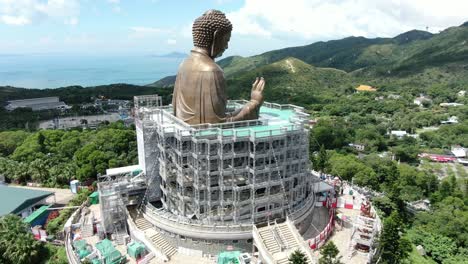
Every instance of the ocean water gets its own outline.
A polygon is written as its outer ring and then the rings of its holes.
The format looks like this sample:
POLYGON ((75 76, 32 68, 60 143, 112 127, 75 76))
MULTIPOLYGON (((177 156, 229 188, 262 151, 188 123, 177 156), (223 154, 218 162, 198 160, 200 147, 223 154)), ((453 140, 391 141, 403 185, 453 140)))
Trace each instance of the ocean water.
POLYGON ((53 54, 5 55, 0 55, 0 86, 10 85, 11 86, 29 88, 54 88, 73 85, 89 86, 102 85, 116 83, 125 83, 143 85, 151 83, 169 75, 175 75, 177 71, 178 65, 182 62, 183 58, 159 57, 147 55, 75 55, 53 54))

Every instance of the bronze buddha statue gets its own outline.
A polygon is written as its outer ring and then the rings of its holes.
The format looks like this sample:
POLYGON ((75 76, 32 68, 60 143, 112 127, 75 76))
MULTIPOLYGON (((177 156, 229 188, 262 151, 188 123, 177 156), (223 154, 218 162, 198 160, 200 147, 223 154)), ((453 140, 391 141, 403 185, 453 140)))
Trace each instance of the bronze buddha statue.
POLYGON ((222 12, 215 10, 209 10, 194 21, 192 30, 194 47, 189 56, 181 64, 178 71, 174 88, 173 101, 174 115, 189 124, 216 123, 240 121, 257 119, 260 108, 263 102, 263 91, 265 84, 264 78, 257 78, 252 86, 251 97, 250 101, 237 111, 230 113, 226 112, 227 97, 226 96, 226 84, 223 70, 215 63, 214 59, 220 56, 228 47, 232 29, 232 25, 222 12))

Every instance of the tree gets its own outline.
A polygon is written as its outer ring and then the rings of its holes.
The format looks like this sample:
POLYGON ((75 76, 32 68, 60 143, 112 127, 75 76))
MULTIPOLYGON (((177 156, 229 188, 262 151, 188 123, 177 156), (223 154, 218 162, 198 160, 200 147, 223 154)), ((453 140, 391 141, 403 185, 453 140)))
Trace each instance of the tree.
POLYGON ((28 225, 22 221, 20 217, 13 215, 8 215, 0 218, 0 263, 10 264, 22 264, 37 263, 36 260, 40 258, 44 252, 44 248, 42 244, 34 239, 32 235, 28 230, 28 225))
POLYGON ((313 169, 322 173, 327 167, 328 169, 329 164, 328 159, 329 161, 329 156, 323 144, 322 144, 320 148, 319 152, 316 158, 313 159, 313 165, 312 163, 313 169))
POLYGON ((313 128, 310 135, 310 145, 311 151, 315 151, 319 149, 322 145, 327 149, 334 149, 343 147, 346 143, 348 135, 348 131, 343 124, 343 120, 336 120, 334 121, 326 119, 320 119, 316 125, 313 128))
POLYGON ((305 255, 302 251, 298 250, 295 250, 290 256, 288 259, 290 264, 305 264, 307 263, 307 259, 305 255))
POLYGON ((401 237, 403 230, 402 226, 402 222, 397 212, 394 210, 388 218, 384 220, 383 230, 380 238, 379 245, 381 256, 382 263, 394 264, 398 264, 403 262, 403 260, 407 258, 412 249, 410 241, 405 238, 401 237))
POLYGON ((341 256, 337 257, 339 253, 339 251, 335 244, 331 241, 327 243, 321 248, 320 253, 322 256, 319 260, 319 264, 342 264, 341 260, 340 262, 341 256))
POLYGON ((445 260, 455 256, 457 251, 457 247, 455 242, 450 238, 436 233, 432 233, 429 229, 427 231, 422 228, 417 228, 409 231, 409 237, 413 244, 417 245, 421 245, 425 248, 426 253, 439 263, 441 263, 445 260))

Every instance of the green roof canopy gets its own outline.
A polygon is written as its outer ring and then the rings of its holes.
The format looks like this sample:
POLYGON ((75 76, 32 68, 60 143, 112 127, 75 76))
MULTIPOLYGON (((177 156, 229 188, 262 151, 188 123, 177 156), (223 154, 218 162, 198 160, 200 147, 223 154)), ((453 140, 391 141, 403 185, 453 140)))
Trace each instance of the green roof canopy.
POLYGON ((24 219, 24 222, 28 223, 32 223, 33 221, 39 217, 41 217, 43 213, 44 213, 48 210, 47 209, 51 207, 51 205, 46 205, 42 206, 38 209, 35 211, 30 215, 24 219))
POLYGON ((51 192, 22 188, 6 186, 0 186, 0 204, 0 216, 8 214, 17 214, 25 209, 34 205, 40 201, 54 194, 51 192))
POLYGON ((119 251, 115 249, 115 248, 110 240, 106 239, 103 240, 99 242, 94 246, 99 250, 101 254, 104 258, 106 264, 110 264, 119 263, 121 258, 121 255, 119 251))
POLYGON ((143 254, 145 250, 145 246, 142 244, 137 242, 133 242, 127 245, 127 250, 128 254, 134 258, 137 258, 143 254))
POLYGON ((87 243, 86 240, 79 239, 81 240, 77 240, 73 242, 73 244, 76 250, 79 251, 77 250, 82 250, 86 248, 87 247, 87 243))
POLYGON ((91 198, 98 197, 99 195, 100 194, 96 191, 92 193, 88 196, 91 198))
POLYGON ((224 251, 224 252, 219 253, 217 263, 220 264, 238 264, 239 262, 239 257, 241 253, 240 251, 224 251))

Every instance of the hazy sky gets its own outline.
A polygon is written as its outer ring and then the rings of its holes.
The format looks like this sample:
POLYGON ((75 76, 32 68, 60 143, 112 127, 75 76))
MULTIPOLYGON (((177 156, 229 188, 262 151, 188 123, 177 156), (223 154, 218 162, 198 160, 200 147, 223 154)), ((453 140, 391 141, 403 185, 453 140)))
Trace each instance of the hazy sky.
POLYGON ((400 33, 413 29, 427 30, 434 32, 468 21, 468 0, 329 0, 192 0, 0 0, 0 54, 35 53, 53 52, 78 54, 85 53, 162 54, 173 51, 186 52, 191 48, 191 22, 208 9, 218 9, 226 13, 233 24, 234 29, 229 49, 224 55, 251 55, 278 48, 303 45, 322 40, 338 39, 349 36, 382 37, 392 37, 400 33))

